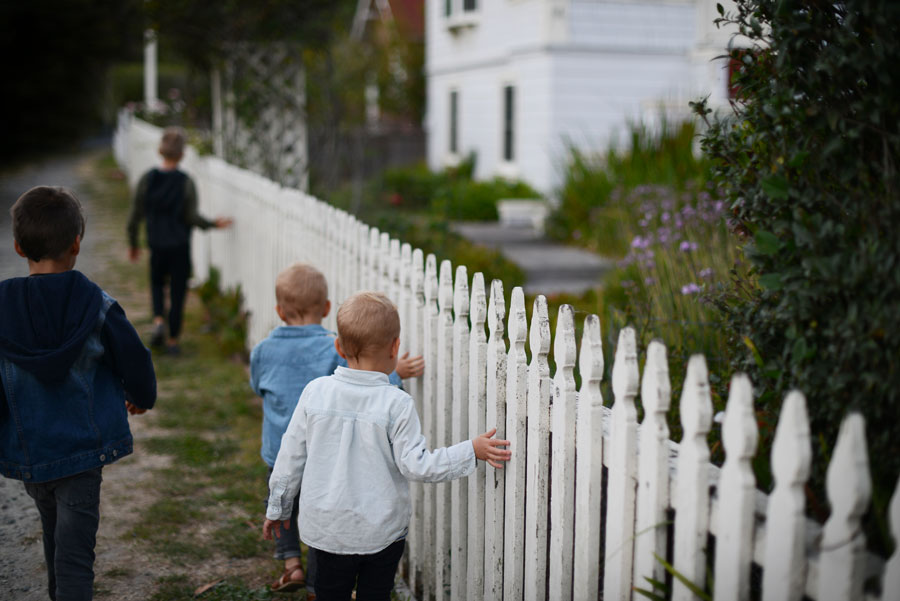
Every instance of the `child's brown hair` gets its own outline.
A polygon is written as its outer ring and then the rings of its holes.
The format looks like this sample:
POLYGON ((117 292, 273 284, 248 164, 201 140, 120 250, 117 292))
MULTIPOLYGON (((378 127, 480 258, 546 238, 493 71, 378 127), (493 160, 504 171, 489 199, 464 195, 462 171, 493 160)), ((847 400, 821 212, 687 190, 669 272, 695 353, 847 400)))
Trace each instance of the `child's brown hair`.
POLYGON ((337 315, 338 336, 342 350, 348 358, 357 358, 390 345, 400 335, 400 324, 399 315, 395 306, 385 295, 377 292, 360 292, 345 300, 339 309, 337 315))
POLYGON ((182 158, 186 141, 186 137, 184 131, 178 127, 170 126, 165 129, 163 133, 159 148, 159 153, 163 158, 174 161, 178 161, 182 158))
POLYGON ((11 208, 10 213, 12 218, 14 238, 28 259, 38 262, 44 259, 58 259, 72 246, 78 236, 83 237, 85 229, 85 221, 80 203, 72 192, 62 187, 37 186, 24 193, 11 208))
POLYGON ((275 285, 276 301, 286 317, 290 319, 308 316, 320 317, 324 311, 328 300, 328 286, 323 274, 309 264, 295 263, 284 270, 277 276, 275 285))

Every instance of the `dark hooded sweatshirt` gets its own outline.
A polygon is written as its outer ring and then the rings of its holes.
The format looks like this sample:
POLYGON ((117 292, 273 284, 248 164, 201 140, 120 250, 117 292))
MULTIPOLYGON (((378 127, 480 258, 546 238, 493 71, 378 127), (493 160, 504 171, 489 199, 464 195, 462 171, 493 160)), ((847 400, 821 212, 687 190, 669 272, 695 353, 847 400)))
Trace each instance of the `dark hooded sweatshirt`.
POLYGON ((0 474, 33 482, 59 478, 114 461, 131 452, 131 438, 124 406, 126 398, 138 407, 149 409, 155 403, 156 391, 155 375, 150 355, 118 304, 77 270, 67 272, 8 279, 0 283, 0 452, 0 474))

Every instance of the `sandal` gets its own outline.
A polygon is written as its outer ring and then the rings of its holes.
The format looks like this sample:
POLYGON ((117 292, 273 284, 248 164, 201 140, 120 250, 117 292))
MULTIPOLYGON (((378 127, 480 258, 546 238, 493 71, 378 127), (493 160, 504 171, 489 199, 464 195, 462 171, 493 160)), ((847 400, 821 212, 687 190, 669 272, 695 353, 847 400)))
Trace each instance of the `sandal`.
POLYGON ((306 586, 305 579, 305 575, 301 567, 297 566, 290 568, 286 568, 280 577, 270 587, 273 592, 290 592, 298 590, 306 586), (300 571, 300 579, 294 579, 290 577, 300 571))

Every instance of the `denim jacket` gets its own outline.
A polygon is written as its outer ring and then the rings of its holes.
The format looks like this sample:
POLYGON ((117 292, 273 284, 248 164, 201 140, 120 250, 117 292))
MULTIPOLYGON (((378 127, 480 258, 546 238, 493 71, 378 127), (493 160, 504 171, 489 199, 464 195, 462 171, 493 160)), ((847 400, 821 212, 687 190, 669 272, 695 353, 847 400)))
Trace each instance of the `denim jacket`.
POLYGON ((0 473, 7 477, 35 483, 58 479, 111 463, 132 452, 132 440, 124 401, 128 398, 139 407, 151 408, 155 400, 155 377, 150 356, 115 300, 78 272, 66 272, 70 275, 56 274, 8 280, 0 284, 0 296, 5 308, 17 316, 4 318, 0 328, 0 375, 3 379, 0 393, 0 473), (26 331, 38 331, 30 341, 22 333, 26 331), (59 335, 58 344, 46 343, 59 335), (22 323, 15 325, 10 323, 14 318, 22 323))
MULTIPOLYGON (((250 386, 263 400, 263 418, 261 456, 269 467, 273 467, 284 434, 301 394, 308 383, 319 377, 333 374, 337 366, 347 366, 346 361, 337 354, 334 345, 335 334, 318 324, 299 326, 280 326, 271 331, 269 336, 255 346, 251 353, 250 364, 250 386)), ((400 385, 400 378, 395 373, 391 375, 391 384, 400 385)))

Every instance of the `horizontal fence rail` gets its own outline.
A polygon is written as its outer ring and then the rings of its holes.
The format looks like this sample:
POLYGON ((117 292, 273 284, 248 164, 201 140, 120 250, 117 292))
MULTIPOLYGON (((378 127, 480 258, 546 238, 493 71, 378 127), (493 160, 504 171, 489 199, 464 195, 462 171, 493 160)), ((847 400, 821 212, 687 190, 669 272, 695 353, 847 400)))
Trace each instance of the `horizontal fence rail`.
MULTIPOLYGON (((769 496, 757 491, 752 466, 758 437, 749 378, 740 374, 733 376, 722 429, 726 460, 721 469, 711 464, 707 438, 713 418, 706 362, 700 354, 689 359, 680 404, 682 442, 670 442, 665 416, 671 404, 670 370, 663 344, 650 343, 642 375, 633 329, 620 331, 612 369, 612 408, 605 407, 600 385, 604 370, 599 318, 587 316, 578 346, 573 308, 563 305, 552 333, 545 297, 537 296, 529 324, 522 289, 513 288, 506 307, 503 283, 436 259, 300 191, 282 188, 258 175, 189 151, 183 166, 196 180, 203 214, 232 216, 236 224, 226 231, 198 235, 193 248, 194 273, 202 275, 215 265, 226 287, 240 286, 250 315, 249 342, 254 345, 279 323, 273 308, 275 275, 295 261, 310 262, 325 274, 335 306, 357 290, 381 290, 397 304, 402 319, 401 351, 425 355, 426 374, 403 383, 415 400, 429 444, 444 446, 497 427, 497 436, 512 440, 513 458, 503 471, 481 466, 467 479, 436 485, 411 484, 412 512, 402 575, 419 600, 626 600, 642 598, 635 588, 650 589, 652 581, 669 583, 672 600, 694 600, 696 588, 719 600, 801 601, 900 600, 900 551, 885 561, 866 553, 861 519, 870 504, 871 486, 862 416, 851 414, 843 422, 826 475, 831 515, 823 527, 805 518, 804 486, 811 471, 811 436, 804 395, 795 391, 785 398, 770 455, 775 487, 769 496), (662 560, 672 565, 684 579, 667 577, 662 560), (635 401, 639 394, 645 412, 638 424, 635 401)), ((115 155, 133 187, 141 173, 155 164, 161 131, 122 112, 114 143, 115 155)), ((887 521, 895 542, 900 540, 900 486, 891 499, 887 521)), ((334 329, 334 310, 324 325, 334 329)))

